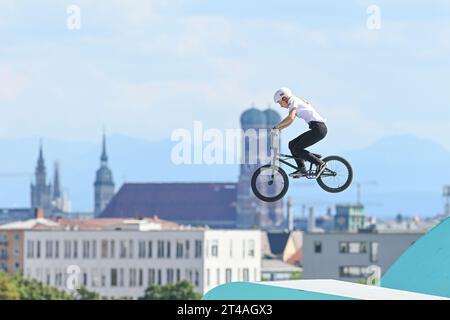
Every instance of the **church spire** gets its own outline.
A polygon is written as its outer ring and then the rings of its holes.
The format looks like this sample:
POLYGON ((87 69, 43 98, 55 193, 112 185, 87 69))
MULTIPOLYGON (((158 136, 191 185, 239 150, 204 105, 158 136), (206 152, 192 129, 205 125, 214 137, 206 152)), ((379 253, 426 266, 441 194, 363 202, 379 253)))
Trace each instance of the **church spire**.
POLYGON ((36 170, 36 173, 40 172, 45 171, 45 166, 43 154, 42 139, 40 141, 39 149, 39 153, 36 170))
POLYGON ((108 158, 106 150, 106 139, 105 132, 103 132, 103 142, 102 151, 101 160, 102 164, 107 164, 108 158))

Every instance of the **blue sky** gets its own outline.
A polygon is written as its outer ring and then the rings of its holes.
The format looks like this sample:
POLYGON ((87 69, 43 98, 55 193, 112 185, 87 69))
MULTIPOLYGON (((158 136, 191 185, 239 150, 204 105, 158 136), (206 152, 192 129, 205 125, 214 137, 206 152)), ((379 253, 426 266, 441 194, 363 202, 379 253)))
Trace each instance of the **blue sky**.
MULTIPOLYGON (((253 104, 265 108, 270 105, 273 91, 280 86, 287 86, 314 104, 330 124, 328 141, 337 151, 364 147, 385 136, 405 133, 434 140, 450 149, 449 123, 450 117, 450 3, 446 1, 330 1, 208 1, 204 0, 144 1, 139 0, 57 1, 44 0, 34 3, 20 0, 0 3, 0 111, 0 139, 38 136, 97 142, 103 126, 111 133, 120 133, 155 140, 169 138, 172 131, 178 128, 192 128, 194 120, 202 120, 205 128, 236 128, 241 112, 253 104), (66 28, 67 8, 72 3, 81 8, 81 30, 71 32, 66 28), (373 3, 381 8, 381 30, 369 30, 366 26, 368 16, 366 9, 373 3)), ((307 128, 304 124, 297 124, 285 132, 289 139, 307 128)))

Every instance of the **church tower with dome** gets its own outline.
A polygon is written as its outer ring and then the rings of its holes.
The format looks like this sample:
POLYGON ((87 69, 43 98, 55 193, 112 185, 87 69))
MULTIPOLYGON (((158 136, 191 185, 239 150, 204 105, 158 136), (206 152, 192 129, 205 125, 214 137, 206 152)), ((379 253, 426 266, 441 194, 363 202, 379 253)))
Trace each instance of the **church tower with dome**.
POLYGON ((103 134, 103 146, 101 158, 101 164, 100 168, 96 171, 96 178, 94 184, 94 195, 95 199, 94 208, 94 214, 97 218, 106 207, 114 196, 114 192, 115 186, 113 179, 112 172, 108 166, 108 157, 106 151, 106 141, 105 134, 103 134))
POLYGON ((251 179, 254 171, 262 165, 266 164, 267 160, 262 159, 261 156, 270 155, 270 131, 272 127, 281 121, 280 115, 274 110, 269 108, 263 111, 252 107, 242 113, 240 121, 243 132, 242 142, 243 148, 243 152, 241 160, 239 178, 237 188, 237 228, 254 228, 252 227, 264 228, 277 227, 283 224, 283 199, 272 203, 267 203, 260 200, 254 195, 251 189, 251 179), (267 144, 260 143, 260 139, 266 139, 267 144), (267 150, 260 150, 262 146, 267 150))

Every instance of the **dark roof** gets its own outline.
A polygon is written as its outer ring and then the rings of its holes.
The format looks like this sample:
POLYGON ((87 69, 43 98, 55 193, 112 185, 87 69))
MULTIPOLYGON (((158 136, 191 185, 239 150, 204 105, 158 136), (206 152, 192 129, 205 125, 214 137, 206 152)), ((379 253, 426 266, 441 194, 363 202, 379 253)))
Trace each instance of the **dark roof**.
POLYGON ((286 232, 276 232, 272 233, 267 234, 272 254, 279 255, 283 254, 283 252, 286 246, 286 244, 289 238, 290 234, 286 232))
POLYGON ((121 188, 101 214, 100 217, 134 217, 157 216, 162 219, 173 221, 236 221, 236 206, 237 192, 236 183, 126 183, 121 188))

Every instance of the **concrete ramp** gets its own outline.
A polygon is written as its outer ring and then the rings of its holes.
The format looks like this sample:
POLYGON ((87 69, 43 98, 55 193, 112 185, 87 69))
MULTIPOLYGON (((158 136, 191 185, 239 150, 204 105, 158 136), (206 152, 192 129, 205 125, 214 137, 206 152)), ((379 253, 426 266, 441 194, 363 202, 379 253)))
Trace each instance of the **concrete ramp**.
POLYGON ((209 300, 332 300, 338 299, 391 300, 430 300, 441 299, 446 300, 450 299, 450 219, 449 217, 416 241, 390 268, 381 279, 381 287, 365 285, 335 280, 303 280, 260 282, 240 282, 230 283, 216 287, 206 294, 202 299, 209 300))
POLYGON ((439 296, 450 297, 450 218, 447 218, 416 241, 389 269, 384 275, 381 280, 381 286, 388 288, 392 288, 439 296))
POLYGON ((208 292, 203 298, 205 300, 356 300, 444 300, 448 298, 380 287, 335 280, 289 280, 287 281, 249 282, 248 283, 238 282, 226 284, 215 288, 208 292))

